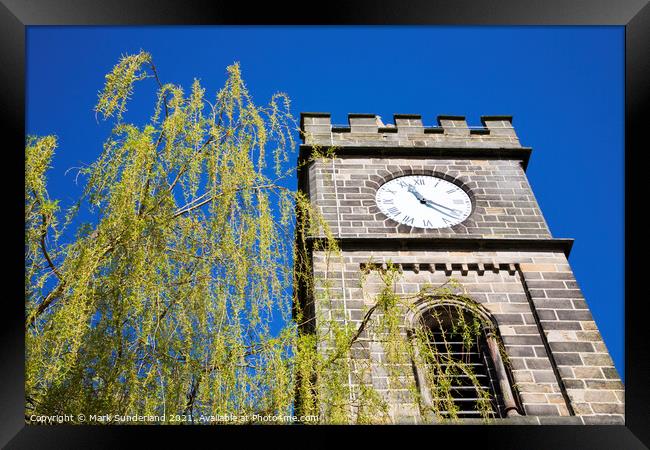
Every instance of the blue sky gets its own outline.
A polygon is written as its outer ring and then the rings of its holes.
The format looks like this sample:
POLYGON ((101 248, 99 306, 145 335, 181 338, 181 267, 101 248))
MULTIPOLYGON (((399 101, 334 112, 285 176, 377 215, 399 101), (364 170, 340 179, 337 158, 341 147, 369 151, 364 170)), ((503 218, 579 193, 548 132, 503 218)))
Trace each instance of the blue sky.
MULTIPOLYGON (((554 237, 576 239, 569 261, 619 372, 624 376, 624 208, 624 27, 427 27, 397 26, 389 27, 27 27, 27 134, 57 134, 60 144, 50 176, 50 194, 68 206, 80 193, 83 185, 75 186, 73 172, 65 175, 67 169, 95 160, 110 129, 110 123, 97 123, 92 110, 106 74, 123 54, 145 50, 151 53, 163 81, 190 86, 193 78, 199 78, 209 93, 216 93, 225 79, 225 66, 239 60, 246 83, 257 103, 264 103, 275 91, 284 91, 291 97, 294 116, 303 111, 331 111, 333 123, 346 125, 348 112, 376 113, 389 123, 394 113, 421 114, 425 125, 434 125, 438 114, 466 115, 469 125, 480 125, 480 115, 514 115, 514 126, 522 144, 534 148, 527 172, 531 185, 554 237)), ((138 85, 126 120, 136 122, 150 116, 154 83, 138 85)))

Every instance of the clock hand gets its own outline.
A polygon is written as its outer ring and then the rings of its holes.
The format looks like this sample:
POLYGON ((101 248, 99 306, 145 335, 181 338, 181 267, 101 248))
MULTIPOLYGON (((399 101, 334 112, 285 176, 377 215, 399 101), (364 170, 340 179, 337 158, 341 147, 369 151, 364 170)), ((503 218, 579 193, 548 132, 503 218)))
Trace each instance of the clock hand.
POLYGON ((415 189, 413 185, 408 185, 408 191, 414 195, 421 203, 425 204, 427 200, 415 189))
POLYGON ((453 208, 447 207, 443 205, 437 203, 427 199, 424 200, 427 202, 428 205, 430 203, 439 207, 446 209, 455 213, 456 214, 460 213, 462 211, 453 208))
POLYGON ((429 207, 439 212, 440 213, 445 215, 454 219, 456 219, 459 217, 455 215, 453 215, 438 208, 428 203, 430 202, 426 201, 424 204, 428 207, 429 207))
POLYGON ((435 205, 453 212, 458 215, 461 211, 456 209, 444 206, 433 201, 427 199, 423 196, 417 190, 414 186, 410 185, 408 187, 408 191, 414 194, 420 202, 436 209, 436 208, 428 204, 435 205))

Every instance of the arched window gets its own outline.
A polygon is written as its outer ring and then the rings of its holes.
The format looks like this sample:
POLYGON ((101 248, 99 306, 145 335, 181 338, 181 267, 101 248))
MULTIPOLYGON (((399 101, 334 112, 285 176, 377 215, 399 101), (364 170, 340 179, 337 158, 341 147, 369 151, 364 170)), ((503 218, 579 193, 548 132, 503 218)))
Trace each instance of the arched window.
POLYGON ((495 418, 519 415, 519 410, 507 370, 502 359, 496 327, 490 315, 481 305, 465 297, 454 296, 450 298, 427 298, 417 302, 409 315, 409 336, 413 345, 414 370, 420 394, 421 405, 425 411, 444 418, 495 418))

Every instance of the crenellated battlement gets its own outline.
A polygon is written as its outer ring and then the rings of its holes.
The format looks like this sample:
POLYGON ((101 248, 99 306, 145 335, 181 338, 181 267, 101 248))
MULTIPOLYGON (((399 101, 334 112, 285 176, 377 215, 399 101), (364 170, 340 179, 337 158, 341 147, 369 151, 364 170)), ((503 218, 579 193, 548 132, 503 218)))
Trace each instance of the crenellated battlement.
POLYGON ((300 122, 301 135, 304 144, 311 145, 351 147, 386 146, 409 147, 429 147, 436 148, 447 147, 470 148, 517 148, 521 146, 512 124, 512 116, 481 116, 482 127, 469 127, 464 116, 438 115, 436 126, 424 126, 420 114, 394 114, 392 123, 384 124, 379 116, 372 114, 364 114, 354 113, 348 114, 348 126, 332 124, 330 113, 314 112, 302 112, 300 122))

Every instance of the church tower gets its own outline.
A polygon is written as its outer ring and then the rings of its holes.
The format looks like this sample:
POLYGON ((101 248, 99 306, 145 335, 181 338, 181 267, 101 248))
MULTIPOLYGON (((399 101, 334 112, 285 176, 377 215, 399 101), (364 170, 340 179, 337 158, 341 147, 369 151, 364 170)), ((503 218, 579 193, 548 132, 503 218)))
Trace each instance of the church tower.
MULTIPOLYGON (((394 286, 395 294, 411 302, 398 323, 406 338, 424 328, 433 348, 446 348, 446 357, 457 358, 473 370, 470 375, 458 370, 449 392, 455 406, 455 416, 470 423, 479 419, 477 385, 490 394, 488 406, 495 421, 540 424, 623 424, 625 390, 567 261, 573 240, 552 237, 525 174, 532 148, 521 146, 509 116, 481 116, 482 128, 469 128, 463 116, 438 116, 436 126, 424 126, 419 114, 394 114, 394 124, 385 124, 374 114, 348 114, 348 126, 332 126, 330 113, 302 113, 300 123, 303 140, 300 153, 299 187, 323 217, 341 252, 326 265, 324 251, 315 245, 309 255, 314 278, 326 275, 335 294, 326 305, 315 296, 304 309, 316 323, 323 314, 347 325, 363 328, 383 271, 393 266, 399 273, 394 286), (473 348, 465 347, 450 324, 455 320, 476 320, 483 325, 473 348), (466 293, 461 296, 417 296, 431 286, 442 286, 453 277, 466 293), (334 158, 312 157, 331 148, 334 158), (446 330, 443 344, 434 339, 446 330)), ((417 395, 390 380, 382 363, 387 351, 381 340, 366 328, 350 348, 349 365, 353 374, 365 367, 363 376, 349 376, 350 397, 355 397, 361 383, 368 383, 385 400, 392 423, 429 423, 423 411, 436 402, 436 377, 452 360, 437 365, 415 360, 402 374, 416 385, 417 395)), ((436 408, 440 418, 449 413, 444 406, 436 408)))

